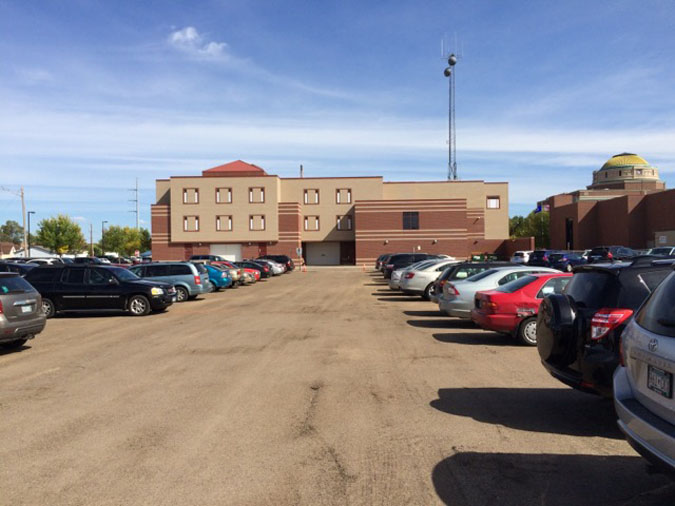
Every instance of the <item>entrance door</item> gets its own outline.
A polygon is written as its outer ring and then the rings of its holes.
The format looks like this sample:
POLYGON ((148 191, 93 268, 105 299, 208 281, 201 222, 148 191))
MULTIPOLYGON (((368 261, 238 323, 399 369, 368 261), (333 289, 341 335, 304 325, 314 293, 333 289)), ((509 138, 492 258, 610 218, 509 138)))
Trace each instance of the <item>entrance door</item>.
POLYGON ((340 244, 340 265, 355 265, 355 241, 342 241, 340 244))
POLYGON ((574 223, 572 218, 566 218, 565 228, 566 242, 566 250, 573 250, 574 248, 573 231, 573 227, 574 223))
POLYGON ((267 243, 258 243, 258 257, 266 256, 267 254, 267 243))

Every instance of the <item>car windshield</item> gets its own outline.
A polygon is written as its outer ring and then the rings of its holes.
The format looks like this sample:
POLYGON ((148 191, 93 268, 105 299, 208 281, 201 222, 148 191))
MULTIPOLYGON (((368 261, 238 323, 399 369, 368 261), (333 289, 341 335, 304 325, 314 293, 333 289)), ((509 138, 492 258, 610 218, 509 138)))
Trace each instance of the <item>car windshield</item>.
POLYGON ((507 283, 495 289, 496 291, 504 293, 513 293, 534 282, 538 278, 535 276, 527 275, 507 283))
POLYGON ((655 248, 651 250, 650 254, 655 255, 669 255, 671 254, 672 248, 668 247, 662 247, 660 248, 655 248))
POLYGON ((474 282, 476 282, 485 278, 499 271, 496 269, 488 269, 465 279, 465 281, 474 282))
POLYGON ((15 293, 23 293, 29 291, 33 291, 33 287, 27 282, 19 276, 12 276, 10 277, 0 277, 0 295, 4 294, 15 293))
POLYGON ((124 268, 117 267, 109 269, 119 280, 126 281, 130 281, 140 279, 136 274, 124 268))

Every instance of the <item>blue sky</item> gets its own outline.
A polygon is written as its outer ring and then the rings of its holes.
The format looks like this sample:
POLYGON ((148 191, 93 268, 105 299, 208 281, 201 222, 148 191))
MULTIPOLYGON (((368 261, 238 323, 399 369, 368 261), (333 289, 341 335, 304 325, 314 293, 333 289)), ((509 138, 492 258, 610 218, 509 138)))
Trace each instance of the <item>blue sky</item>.
MULTIPOLYGON (((624 151, 637 152, 659 168, 669 187, 675 185, 675 31, 675 3, 669 0, 596 2, 510 1, 377 2, 341 1, 62 1, 0 0, 0 185, 12 189, 25 185, 28 209, 36 211, 36 220, 64 211, 86 227, 92 222, 97 239, 102 219, 121 226, 134 224, 130 189, 139 178, 142 222, 148 223, 156 178, 191 174, 234 159, 245 159, 281 176, 296 176, 301 163, 307 176, 383 175, 387 180, 444 179, 447 169, 447 82, 440 53, 440 39, 459 40, 464 54, 457 67, 457 141, 460 178, 510 181, 510 214, 526 213, 548 195, 589 185, 592 171, 612 155, 624 151)), ((0 221, 20 218, 20 204, 14 195, 0 190, 0 221)))

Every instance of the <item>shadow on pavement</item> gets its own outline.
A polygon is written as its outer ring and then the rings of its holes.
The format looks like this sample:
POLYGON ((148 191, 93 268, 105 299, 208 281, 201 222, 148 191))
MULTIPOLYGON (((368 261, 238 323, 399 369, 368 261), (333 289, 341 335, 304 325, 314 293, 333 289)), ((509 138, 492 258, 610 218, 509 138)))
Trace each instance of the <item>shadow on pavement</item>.
POLYGON ((441 342, 448 343, 452 343, 470 345, 482 345, 505 346, 519 346, 512 337, 507 335, 490 332, 477 332, 475 333, 441 333, 433 334, 434 339, 441 342))
POLYGON ((442 319, 424 320, 407 320, 406 323, 414 327, 422 328, 441 329, 446 329, 461 328, 465 329, 470 328, 476 328, 475 324, 471 320, 467 320, 455 318, 451 318, 446 316, 442 319))
POLYGON ((419 311, 413 310, 407 310, 402 312, 407 316, 424 317, 441 317, 447 319, 450 318, 443 313, 438 310, 419 311))
MULTIPOLYGON (((400 296, 400 294, 394 294, 398 296, 379 297, 377 300, 379 301, 402 302, 425 302, 418 297, 410 296, 400 296)), ((374 294, 380 296, 386 295, 384 294, 374 294)))
POLYGON ((26 350, 32 349, 31 348, 31 346, 23 345, 22 346, 10 347, 0 346, 0 356, 16 353, 26 350))
POLYGON ((566 388, 447 388, 438 390, 438 399, 431 401, 430 406, 440 411, 454 415, 468 417, 483 423, 500 425, 519 430, 587 437, 603 437, 615 439, 624 439, 616 423, 617 418, 612 401, 566 388))
POLYGON ((490 505, 511 506, 539 505, 554 506, 625 505, 636 506, 658 506, 675 504, 675 484, 662 475, 647 475, 645 460, 636 456, 614 456, 464 452, 456 454, 441 461, 433 469, 431 478, 438 497, 447 505, 460 506, 486 506, 490 505))

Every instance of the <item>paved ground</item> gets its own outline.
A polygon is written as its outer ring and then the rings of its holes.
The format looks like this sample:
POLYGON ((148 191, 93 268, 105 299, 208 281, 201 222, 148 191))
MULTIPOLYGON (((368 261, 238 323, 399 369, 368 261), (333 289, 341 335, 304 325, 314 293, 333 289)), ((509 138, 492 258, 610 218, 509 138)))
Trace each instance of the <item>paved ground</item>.
POLYGON ((175 306, 166 313, 138 319, 122 316, 66 317, 50 320, 46 331, 21 352, 0 355, 0 503, 10 505, 222 505, 390 505, 407 504, 498 505, 675 504, 675 485, 662 477, 646 475, 644 463, 619 436, 610 402, 572 391, 551 379, 538 363, 536 350, 515 345, 499 336, 438 315, 431 304, 391 293, 378 276, 354 270, 324 270, 293 274, 175 306))

